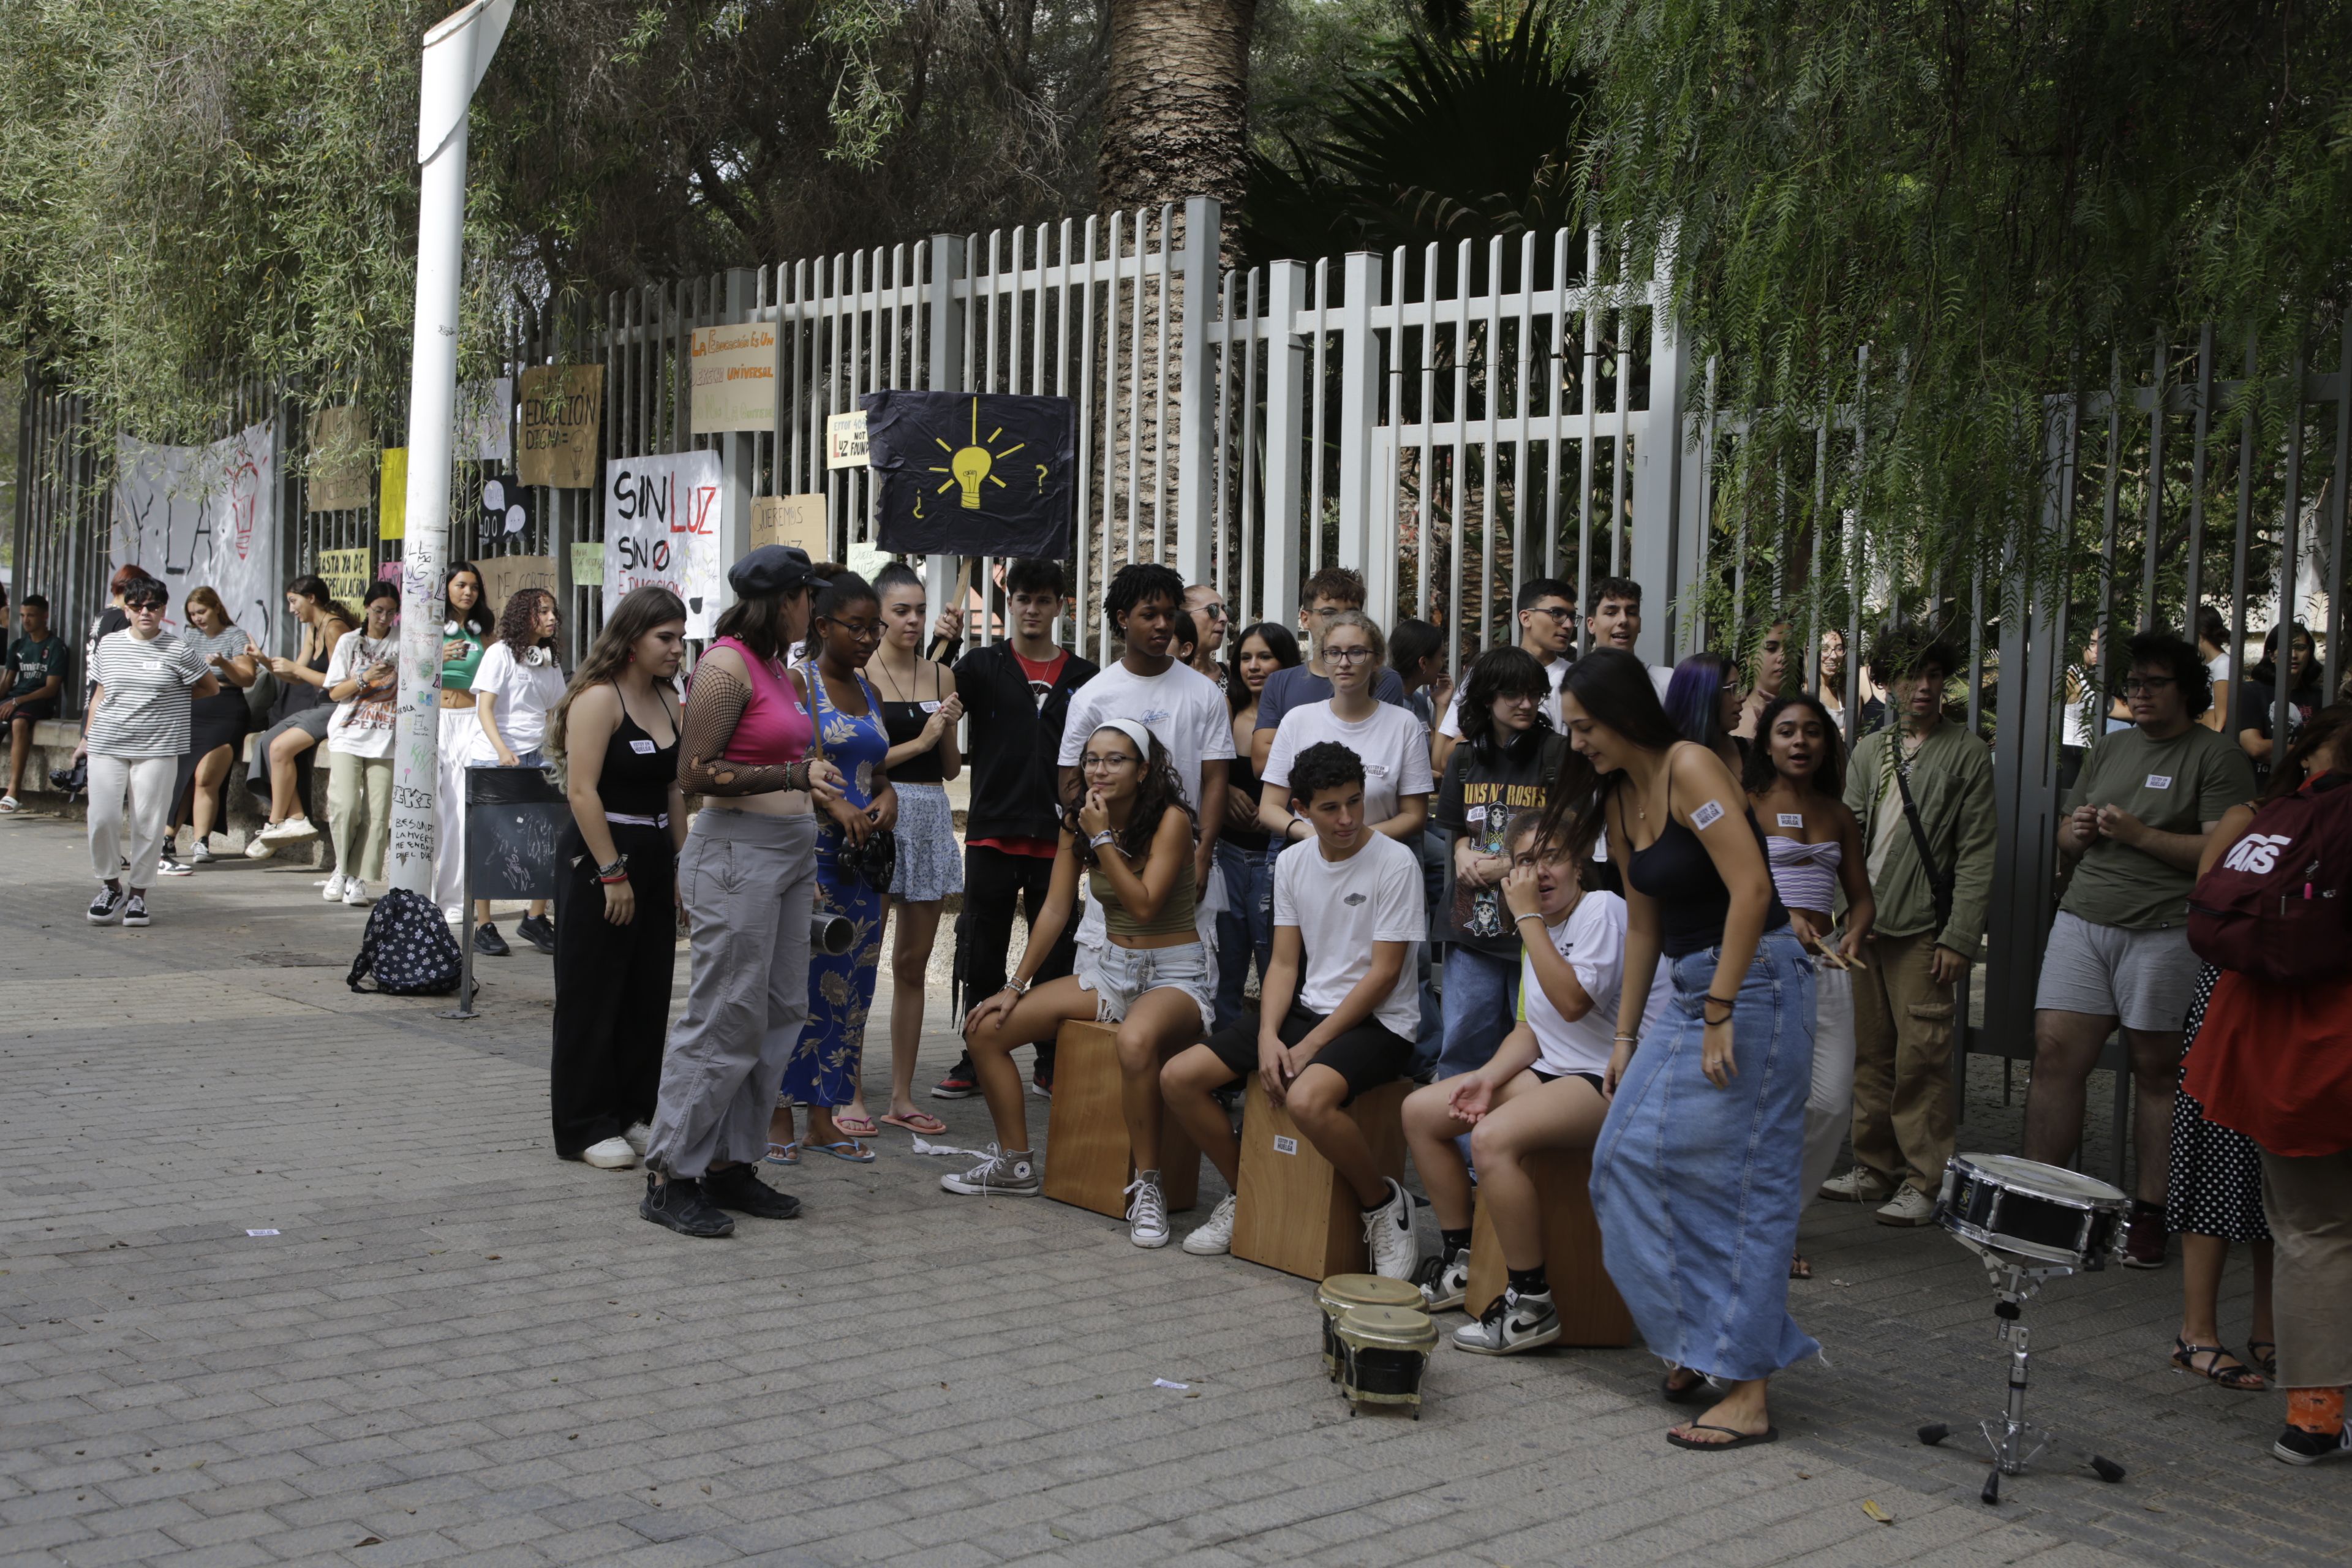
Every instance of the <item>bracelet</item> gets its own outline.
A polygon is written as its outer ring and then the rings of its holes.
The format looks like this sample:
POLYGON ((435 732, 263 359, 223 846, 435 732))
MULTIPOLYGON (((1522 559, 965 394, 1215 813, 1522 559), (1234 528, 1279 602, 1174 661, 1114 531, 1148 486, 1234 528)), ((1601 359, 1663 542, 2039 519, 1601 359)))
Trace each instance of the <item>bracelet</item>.
POLYGON ((1017 996, 1026 994, 1034 983, 1009 978, 1000 989, 1003 991, 1009 991, 1017 996))
POLYGON ((609 876, 600 875, 594 879, 600 884, 607 886, 628 883, 629 879, 625 869, 617 874, 609 876))
POLYGON ((1515 917, 1515 925, 1529 919, 1543 920, 1542 915, 1538 911, 1529 911, 1515 917))
POLYGON ((618 855, 614 862, 597 867, 595 874, 599 880, 608 880, 625 876, 627 856, 624 853, 618 855))
POLYGON ((1618 1042, 1628 1042, 1638 1043, 1638 1037, 1631 1034, 1619 1033, 1612 1036, 1612 1044, 1618 1042))
POLYGON ((1115 833, 1108 828, 1092 836, 1087 841, 1088 848, 1098 849, 1107 846, 1116 846, 1117 840, 1115 833))

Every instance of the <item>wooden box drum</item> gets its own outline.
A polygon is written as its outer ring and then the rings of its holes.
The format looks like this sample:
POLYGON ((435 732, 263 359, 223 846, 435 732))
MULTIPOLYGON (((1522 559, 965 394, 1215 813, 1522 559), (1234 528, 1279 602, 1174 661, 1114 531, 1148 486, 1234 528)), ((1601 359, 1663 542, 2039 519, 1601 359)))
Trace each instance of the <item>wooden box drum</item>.
POLYGON ((2012 1156, 1965 1153, 1948 1160, 1936 1205, 1935 1222, 1957 1236, 1990 1249, 2021 1258, 2094 1270, 2102 1268, 2121 1245, 2130 1205, 2127 1195, 2108 1184, 2073 1171, 2012 1156))
POLYGON ((1423 1399, 1421 1387, 1428 1359, 1438 1340, 1431 1317, 1414 1307, 1352 1307, 1339 1315, 1334 1331, 1341 1351, 1339 1380, 1342 1394, 1352 1408, 1362 1404, 1391 1404, 1411 1405, 1416 1420, 1423 1399))
POLYGON ((1420 1310, 1423 1299, 1418 1287, 1412 1283, 1369 1274, 1341 1274, 1326 1279, 1318 1289, 1317 1300, 1320 1312, 1321 1351, 1328 1375, 1336 1381, 1341 1371, 1341 1349, 1336 1334, 1337 1320, 1346 1311, 1356 1307, 1384 1307, 1420 1310))

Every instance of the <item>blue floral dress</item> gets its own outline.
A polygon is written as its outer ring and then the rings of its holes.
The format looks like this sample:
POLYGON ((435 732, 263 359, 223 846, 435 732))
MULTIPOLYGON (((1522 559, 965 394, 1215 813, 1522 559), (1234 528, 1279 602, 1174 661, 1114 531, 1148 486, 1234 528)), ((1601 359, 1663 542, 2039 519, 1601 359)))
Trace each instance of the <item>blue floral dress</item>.
MULTIPOLYGON (((817 912, 820 916, 839 915, 852 921, 856 933, 848 952, 836 957, 813 952, 809 968, 809 1016, 781 1080, 780 1103, 837 1107, 850 1103, 859 1082, 864 1037, 877 983, 887 896, 837 866, 845 838, 829 819, 824 819, 817 838, 817 912)), ((814 660, 805 666, 822 752, 844 777, 848 803, 860 809, 869 806, 884 780, 879 776, 889 746, 878 696, 861 673, 857 679, 868 706, 866 716, 845 715, 827 700, 823 678, 814 660)))

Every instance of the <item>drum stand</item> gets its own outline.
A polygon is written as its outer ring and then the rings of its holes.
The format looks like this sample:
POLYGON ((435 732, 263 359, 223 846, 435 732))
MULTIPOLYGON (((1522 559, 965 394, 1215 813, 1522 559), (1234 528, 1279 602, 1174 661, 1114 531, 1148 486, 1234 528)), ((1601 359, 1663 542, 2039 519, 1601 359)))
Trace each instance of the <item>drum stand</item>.
MULTIPOLYGON (((2073 1264, 2029 1263, 1966 1237, 1957 1237, 1980 1258, 1998 1299, 1993 1310, 1998 1321, 1997 1335, 2011 1350, 2006 1412, 1979 1423, 1992 1465, 1979 1496, 1985 1504, 1999 1503, 2000 1477, 2021 1475, 2045 1448, 2053 1447, 2084 1460, 2104 1482, 2120 1482, 2126 1473, 2122 1467, 2079 1446, 2060 1441, 2055 1430, 2026 1421, 2024 1410, 2030 1369, 2029 1332, 2021 1321, 2022 1307, 2046 1279, 2069 1276, 2076 1271, 2073 1264)), ((1921 1427, 1916 1435, 1923 1445, 1937 1446, 1951 1434, 1951 1426, 1938 1422, 1921 1427)))

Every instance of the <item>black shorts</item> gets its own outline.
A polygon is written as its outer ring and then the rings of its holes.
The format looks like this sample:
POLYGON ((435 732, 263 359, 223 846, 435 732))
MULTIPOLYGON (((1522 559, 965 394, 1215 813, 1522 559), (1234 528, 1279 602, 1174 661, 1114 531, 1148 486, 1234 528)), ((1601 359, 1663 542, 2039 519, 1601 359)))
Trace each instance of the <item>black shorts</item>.
POLYGON ((1538 1068, 1531 1067, 1528 1069, 1541 1084, 1554 1082, 1564 1077, 1580 1079, 1589 1083, 1597 1091, 1606 1094, 1602 1075, 1583 1071, 1576 1071, 1564 1074, 1549 1073, 1538 1068))
MULTIPOLYGON (((1374 1022, 1365 1021, 1322 1046, 1310 1065, 1327 1067, 1339 1073, 1348 1087, 1346 1104, 1363 1092, 1406 1076, 1414 1047, 1412 1043, 1374 1022)), ((1236 1075, 1246 1075, 1258 1069, 1260 1021, 1255 1014, 1210 1037, 1206 1046, 1236 1075)), ((1276 1033, 1286 1046, 1296 1044, 1322 1023, 1325 1017, 1294 1004, 1276 1033)))
POLYGON ((58 700, 53 698, 44 700, 20 701, 11 717, 38 722, 55 719, 58 711, 58 700))

